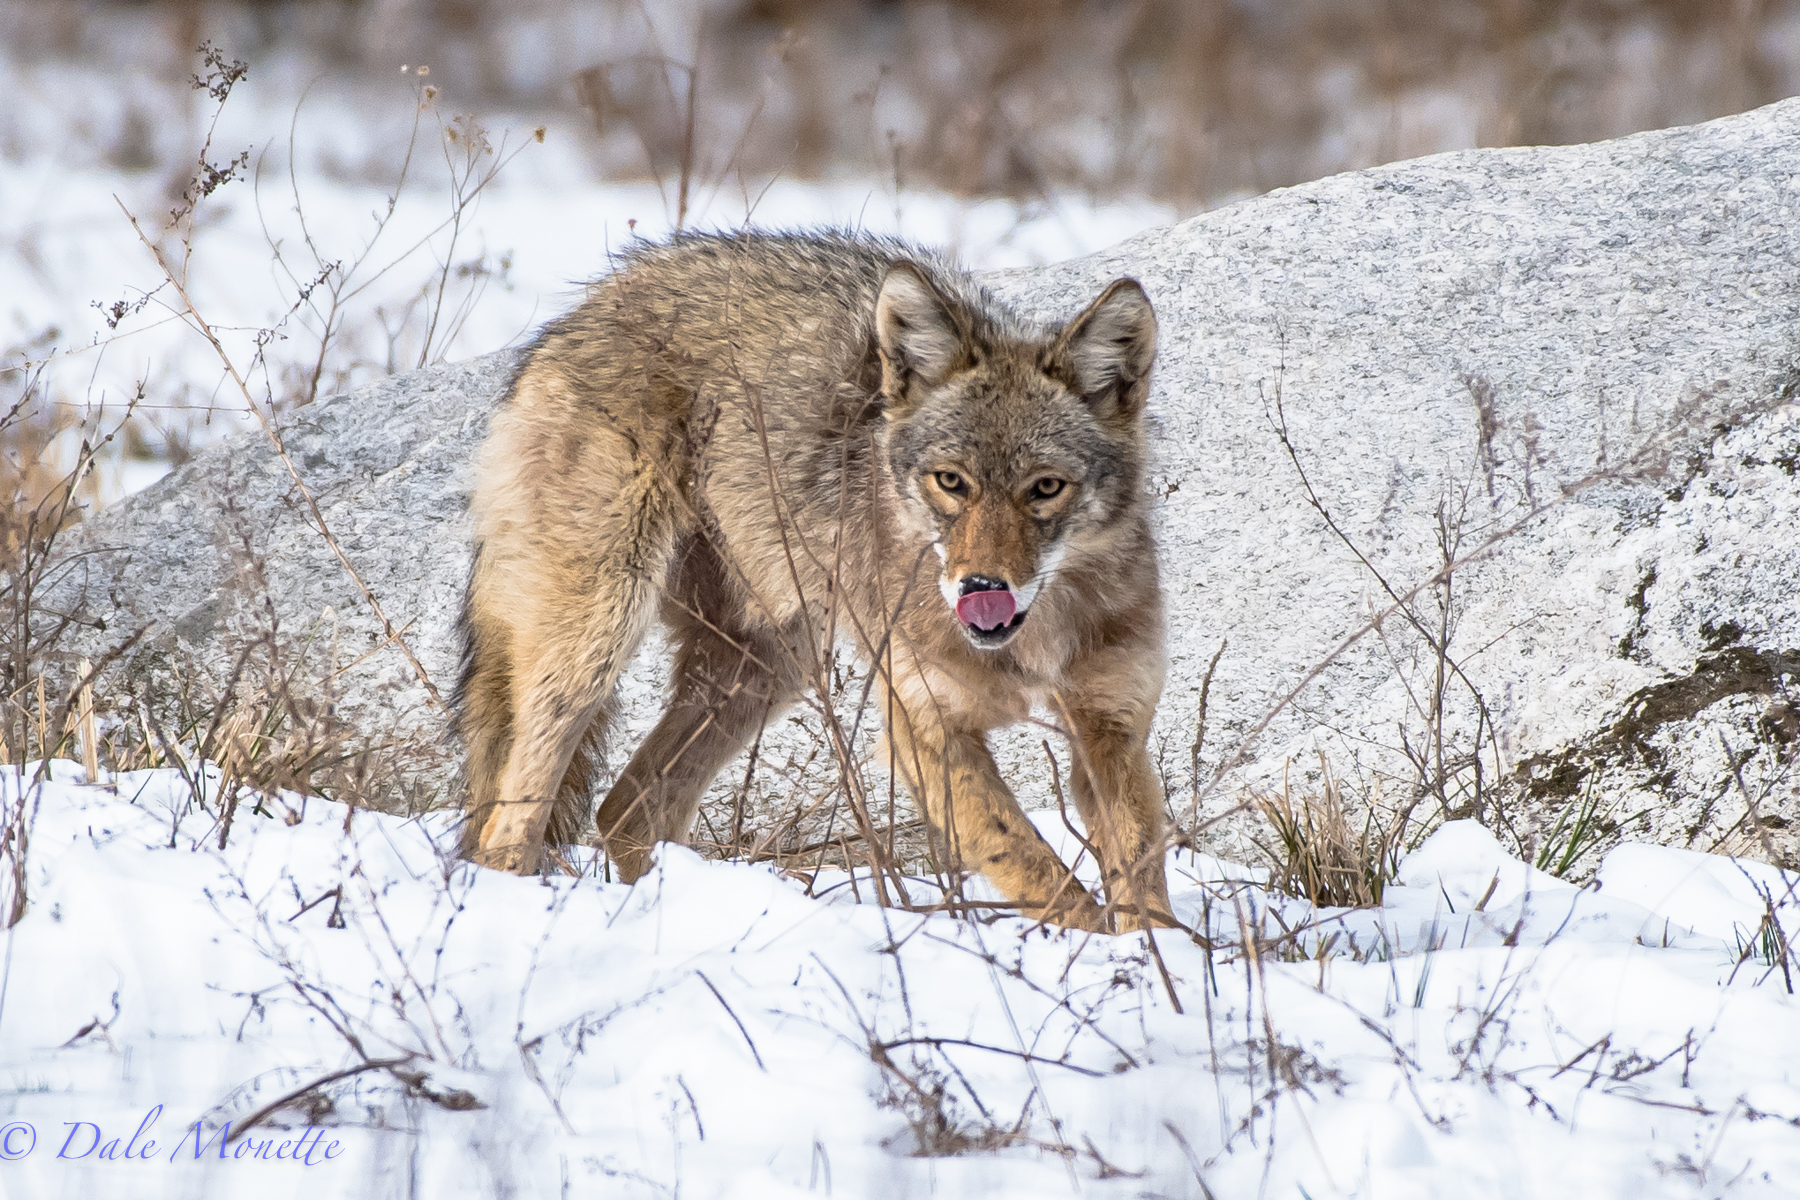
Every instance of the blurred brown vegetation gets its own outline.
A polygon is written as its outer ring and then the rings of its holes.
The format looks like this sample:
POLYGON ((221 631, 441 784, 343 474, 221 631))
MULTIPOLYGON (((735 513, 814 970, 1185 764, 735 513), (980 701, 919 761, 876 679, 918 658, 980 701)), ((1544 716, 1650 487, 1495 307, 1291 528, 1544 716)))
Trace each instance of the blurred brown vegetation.
POLYGON ((597 162, 608 175, 667 177, 674 163, 715 175, 728 165, 747 176, 877 176, 961 194, 1027 196, 1058 190, 1147 195, 1194 208, 1348 169, 1454 148, 1588 141, 1730 114, 1800 92, 1800 0, 954 0, 509 0, 151 0, 139 3, 10 0, 0 5, 15 52, 90 58, 165 52, 177 72, 203 36, 249 59, 297 52, 328 73, 392 73, 400 63, 431 63, 435 78, 472 103, 564 111, 582 118, 598 140, 597 162))

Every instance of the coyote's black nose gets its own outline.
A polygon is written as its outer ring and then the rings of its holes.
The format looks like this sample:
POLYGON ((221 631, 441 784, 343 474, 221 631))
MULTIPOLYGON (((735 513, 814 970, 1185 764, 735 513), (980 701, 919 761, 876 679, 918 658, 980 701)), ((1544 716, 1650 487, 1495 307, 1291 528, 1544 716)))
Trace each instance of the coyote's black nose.
POLYGON ((1009 585, 1002 581, 979 575, 969 575, 962 579, 959 586, 959 595, 967 596, 973 593, 985 591, 1009 591, 1009 585))

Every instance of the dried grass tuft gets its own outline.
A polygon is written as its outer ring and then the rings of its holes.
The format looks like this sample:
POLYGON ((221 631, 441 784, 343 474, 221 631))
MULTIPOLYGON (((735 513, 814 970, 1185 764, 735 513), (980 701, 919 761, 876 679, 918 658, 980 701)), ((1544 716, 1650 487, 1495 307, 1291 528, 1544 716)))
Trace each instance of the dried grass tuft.
POLYGON ((1411 823, 1412 805, 1385 814, 1373 800, 1365 806, 1360 830, 1325 757, 1320 754, 1322 782, 1318 791, 1295 794, 1285 773, 1281 792, 1257 797, 1254 803, 1274 834, 1273 844, 1257 843, 1271 861, 1270 887, 1323 908, 1380 907, 1385 890, 1397 873, 1411 823))

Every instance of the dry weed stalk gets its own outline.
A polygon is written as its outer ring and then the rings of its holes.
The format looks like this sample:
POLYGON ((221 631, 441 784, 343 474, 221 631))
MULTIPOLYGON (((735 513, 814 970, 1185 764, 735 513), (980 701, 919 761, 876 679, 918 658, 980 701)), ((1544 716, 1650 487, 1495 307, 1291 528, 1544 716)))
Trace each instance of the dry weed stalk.
MULTIPOLYGON (((303 311, 317 321, 318 349, 296 399, 303 404, 316 397, 331 350, 348 317, 350 306, 373 284, 448 227, 451 241, 434 280, 422 293, 424 326, 417 365, 426 365, 455 336, 480 292, 476 289, 458 298, 450 293, 455 246, 468 210, 511 158, 467 116, 439 124, 451 186, 450 211, 440 224, 366 278, 359 274, 391 220, 407 178, 417 141, 421 114, 431 111, 436 88, 424 87, 399 177, 373 234, 353 261, 329 260, 307 226, 291 162, 290 177, 303 229, 302 243, 313 261, 313 269, 303 281, 287 264, 271 236, 272 249, 295 292, 294 304, 276 327, 259 332, 250 363, 240 365, 194 302, 185 281, 193 248, 193 222, 200 203, 220 187, 232 182, 248 159, 220 168, 210 163, 211 128, 198 158, 195 181, 158 236, 153 238, 121 200, 118 204, 179 304, 171 309, 207 342, 249 413, 253 415, 301 498, 313 528, 331 550, 383 631, 383 644, 398 648, 434 706, 442 707, 442 696, 407 640, 404 627, 395 624, 346 553, 287 450, 277 420, 279 408, 272 393, 258 398, 249 381, 259 369, 267 376, 266 350, 288 319, 303 311), (162 244, 173 235, 182 249, 173 262, 162 244)), ((213 126, 246 69, 204 42, 200 48, 210 73, 193 81, 216 101, 213 126)))
MULTIPOLYGON (((316 343, 308 361, 292 362, 283 367, 284 397, 279 407, 290 408, 312 403, 324 390, 337 391, 356 380, 365 348, 349 336, 360 326, 380 326, 385 338, 385 360, 375 365, 389 374, 439 363, 468 321, 491 279, 505 276, 511 259, 503 254, 496 269, 485 254, 458 261, 467 219, 488 188, 526 146, 494 145, 472 114, 458 114, 446 122, 438 105, 439 89, 433 85, 419 85, 405 148, 382 207, 354 255, 334 257, 307 219, 296 152, 300 111, 297 105, 288 137, 287 191, 301 230, 294 250, 264 222, 264 237, 293 302, 277 329, 294 319, 316 343), (449 209, 437 223, 386 258, 377 256, 394 225, 401 199, 416 178, 427 117, 436 125, 449 209), (432 272, 397 314, 377 305, 371 314, 363 308, 374 287, 428 249, 438 260, 432 272), (417 349, 401 353, 409 335, 417 349), (433 242, 448 231, 442 245, 433 242)), ((271 329, 260 336, 253 370, 269 371, 265 353, 273 341, 271 329)), ((259 159, 254 184, 259 215, 263 198, 263 164, 259 159)), ((542 143, 546 129, 535 128, 531 140, 542 143)))
MULTIPOLYGON (((346 858, 339 883, 281 922, 272 917, 266 898, 259 898, 236 871, 229 872, 235 888, 207 896, 216 911, 243 934, 282 978, 279 986, 250 995, 250 1016, 264 1013, 266 992, 284 993, 331 1029, 353 1057, 352 1066, 316 1075, 233 1122, 226 1145, 285 1108, 331 1112, 335 1105, 328 1088, 370 1072, 384 1073, 396 1084, 405 1103, 422 1102, 456 1112, 487 1107, 474 1093, 436 1083, 430 1074, 434 1068, 467 1066, 473 1054, 468 1018, 441 973, 443 952, 475 881, 468 873, 444 872, 417 936, 406 939, 383 909, 383 894, 363 869, 360 850, 346 825, 346 858), (341 1000, 334 985, 303 952, 305 938, 294 929, 294 922, 328 898, 336 900, 326 918, 327 928, 346 929, 360 938, 368 954, 394 982, 388 1003, 372 1010, 341 1000)), ((253 1093, 254 1079, 221 1101, 208 1123, 253 1093)), ((299 896, 299 880, 289 880, 299 896)))
MULTIPOLYGON (((324 379, 343 377, 348 369, 335 365, 341 336, 368 288, 430 244, 444 253, 430 281, 403 313, 401 328, 419 324, 417 360, 412 366, 434 361, 458 332, 480 294, 483 272, 456 263, 455 250, 467 212, 512 157, 468 116, 445 123, 433 105, 437 89, 421 86, 405 161, 371 236, 352 259, 330 259, 308 224, 292 162, 289 181, 303 234, 298 244, 312 262, 301 272, 270 233, 271 252, 293 291, 293 304, 273 327, 258 331, 250 360, 239 362, 192 298, 186 282, 197 208, 212 192, 237 178, 242 162, 219 168, 208 163, 211 133, 199 156, 195 182, 159 233, 153 236, 129 209, 124 214, 159 267, 172 312, 205 339, 288 475, 317 534, 325 541, 385 635, 369 654, 397 647, 433 704, 442 704, 437 688, 407 640, 407 629, 391 619, 346 553, 284 443, 280 425, 281 408, 314 400, 324 379), (448 213, 435 227, 382 263, 372 258, 406 186, 426 113, 438 122, 451 195, 448 213), (295 318, 317 339, 315 349, 291 395, 277 402, 267 352, 295 318), (260 397, 252 384, 259 371, 268 383, 260 397), (448 229, 448 247, 431 242, 448 229), (459 281, 467 274, 474 282, 464 289, 459 281), (164 247, 173 238, 179 253, 164 247)), ((283 661, 295 649, 278 640, 266 576, 245 536, 240 565, 250 566, 250 591, 263 595, 265 613, 256 661, 261 683, 241 690, 250 655, 242 655, 222 691, 196 708, 179 698, 171 715, 178 729, 173 739, 144 717, 146 757, 181 764, 189 758, 176 745, 191 737, 192 757, 215 758, 225 770, 226 815, 220 838, 227 836, 238 789, 322 791, 353 802, 366 801, 378 773, 370 748, 352 749, 351 731, 334 717, 335 679, 349 667, 332 662, 316 688, 300 688, 304 648, 293 661, 283 661)), ((207 76, 194 82, 215 100, 214 124, 245 69, 203 43, 207 76)), ((389 327, 389 356, 392 361, 399 333, 389 327)))

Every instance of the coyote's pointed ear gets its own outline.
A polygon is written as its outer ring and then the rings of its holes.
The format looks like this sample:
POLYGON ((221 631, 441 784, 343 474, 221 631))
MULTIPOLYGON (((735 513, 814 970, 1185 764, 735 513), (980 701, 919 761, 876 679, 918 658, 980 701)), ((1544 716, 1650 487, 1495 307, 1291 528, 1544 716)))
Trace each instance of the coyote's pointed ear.
POLYGON ((891 403, 904 403, 911 383, 937 383, 949 375, 957 359, 962 339, 950 308, 917 265, 904 261, 892 264, 882 284, 875 304, 875 325, 883 372, 882 391, 891 403))
POLYGON ((1146 404, 1150 371, 1155 356, 1157 324, 1152 305, 1137 280, 1126 277, 1116 280, 1082 313, 1066 325, 1053 344, 1051 356, 1072 378, 1077 390, 1101 416, 1134 415, 1146 404))

